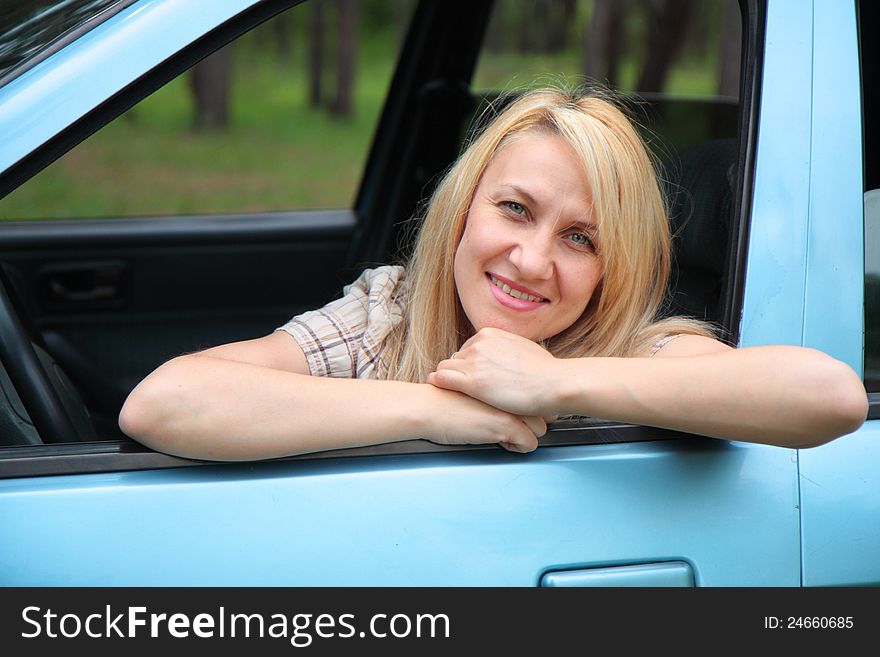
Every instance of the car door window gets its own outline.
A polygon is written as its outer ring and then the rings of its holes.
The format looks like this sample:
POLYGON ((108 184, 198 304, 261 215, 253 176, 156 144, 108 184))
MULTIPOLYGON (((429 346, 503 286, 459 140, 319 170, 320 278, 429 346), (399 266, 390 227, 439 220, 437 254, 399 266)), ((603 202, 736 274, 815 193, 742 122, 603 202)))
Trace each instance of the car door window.
MULTIPOLYGON (((277 16, 175 79, 0 201, 0 215, 5 219, 62 219, 193 214, 256 214, 278 210, 350 207, 414 2, 363 1, 354 16, 359 72, 346 108, 340 70, 342 32, 353 27, 344 2, 313 2, 277 16), (217 75, 229 85, 225 114, 209 97, 226 87, 203 83, 217 75)), ((659 9, 648 10, 643 3, 626 3, 626 13, 611 18, 624 21, 615 48, 593 43, 607 26, 599 13, 608 3, 496 2, 472 83, 472 93, 490 100, 506 89, 534 80, 537 71, 559 77, 586 73, 626 91, 666 176, 673 205, 672 221, 680 243, 693 245, 700 262, 689 262, 686 251, 679 249, 678 262, 686 265, 674 275, 679 284, 670 312, 719 321, 737 314, 729 307, 736 294, 726 277, 739 192, 740 76, 740 16, 736 2, 688 3, 687 30, 675 31, 676 22, 659 9), (545 21, 544 44, 512 40, 513 29, 546 14, 556 17, 545 21), (663 68, 650 68, 651 54, 642 44, 648 39, 652 48, 670 47, 671 34, 688 42, 667 54, 663 68), (709 167, 713 184, 692 186, 694 172, 709 167), (562 48, 549 55, 541 49, 553 48, 562 17, 562 48), (695 240, 708 224, 713 240, 695 240), (645 27, 657 21, 663 37, 645 27), (702 216, 693 213, 696 206, 709 209, 702 216), (617 78, 612 59, 619 56, 617 78)), ((557 445, 666 438, 676 434, 648 427, 609 427, 600 419, 561 422, 545 444, 557 445)), ((432 178, 418 166, 400 174, 421 176, 419 190, 426 191, 432 178)), ((411 446, 396 446, 389 451, 421 451, 411 446)), ((422 88, 424 99, 436 87, 422 88)))

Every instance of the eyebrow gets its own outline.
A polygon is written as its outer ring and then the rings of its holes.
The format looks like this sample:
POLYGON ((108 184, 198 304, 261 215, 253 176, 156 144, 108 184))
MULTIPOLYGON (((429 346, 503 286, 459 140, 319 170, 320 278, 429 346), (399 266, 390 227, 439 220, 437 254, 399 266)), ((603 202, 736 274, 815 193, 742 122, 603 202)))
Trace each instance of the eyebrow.
MULTIPOLYGON (((518 185, 511 183, 503 183, 498 187, 503 191, 509 190, 523 197, 531 205, 538 205, 536 199, 525 189, 518 185)), ((585 232, 591 233, 595 236, 599 234, 598 225, 586 220, 576 220, 568 223, 567 228, 577 228, 585 232)))
POLYGON ((521 187, 515 184, 505 183, 499 186, 502 189, 508 189, 519 195, 523 197, 532 205, 536 205, 538 204, 536 200, 528 191, 521 187))

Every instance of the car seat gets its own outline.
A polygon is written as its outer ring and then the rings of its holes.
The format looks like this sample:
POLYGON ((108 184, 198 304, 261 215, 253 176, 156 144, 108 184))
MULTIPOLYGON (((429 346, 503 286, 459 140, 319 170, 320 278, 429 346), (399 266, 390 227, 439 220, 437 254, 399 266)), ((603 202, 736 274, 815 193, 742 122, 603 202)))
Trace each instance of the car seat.
POLYGON ((664 316, 685 315, 712 322, 720 321, 720 307, 728 261, 737 167, 738 144, 736 139, 718 139, 685 148, 666 162, 661 170, 670 212, 670 222, 673 239, 674 262, 664 316))

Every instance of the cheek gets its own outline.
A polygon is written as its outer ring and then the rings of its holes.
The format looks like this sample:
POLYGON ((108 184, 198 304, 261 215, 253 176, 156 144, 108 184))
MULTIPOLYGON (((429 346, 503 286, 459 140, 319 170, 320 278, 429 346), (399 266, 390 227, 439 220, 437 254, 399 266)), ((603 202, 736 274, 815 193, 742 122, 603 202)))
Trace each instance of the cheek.
POLYGON ((482 242, 479 227, 469 218, 456 251, 454 259, 454 269, 457 281, 460 276, 462 277, 471 272, 474 267, 479 267, 483 249, 481 247, 482 242))
POLYGON ((580 267, 574 267, 565 278, 563 294, 569 301, 571 308, 577 309, 579 313, 585 310, 597 288, 602 276, 602 268, 600 263, 594 260, 585 267, 582 262, 580 267))
POLYGON ((469 262, 461 264, 474 264, 481 266, 484 260, 494 257, 505 250, 505 246, 509 241, 509 234, 505 230, 504 224, 500 222, 490 212, 478 210, 469 214, 465 226, 459 248, 467 258, 469 262))

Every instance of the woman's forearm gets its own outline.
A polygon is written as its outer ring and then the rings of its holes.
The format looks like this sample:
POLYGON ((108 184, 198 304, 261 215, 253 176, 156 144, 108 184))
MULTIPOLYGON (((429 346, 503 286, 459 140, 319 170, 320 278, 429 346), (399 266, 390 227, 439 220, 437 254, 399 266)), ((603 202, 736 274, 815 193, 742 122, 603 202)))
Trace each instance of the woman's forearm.
POLYGON ((120 425, 126 434, 157 450, 185 457, 215 460, 251 460, 422 437, 428 437, 426 395, 431 394, 430 386, 399 382, 319 378, 205 355, 189 355, 176 358, 164 364, 133 390, 120 413, 120 425))
POLYGON ((707 355, 675 358, 599 358, 558 360, 559 386, 554 396, 559 414, 578 414, 662 427, 715 437, 793 447, 811 447, 856 430, 867 414, 867 400, 863 385, 851 368, 815 350, 781 346, 745 348, 707 355))

